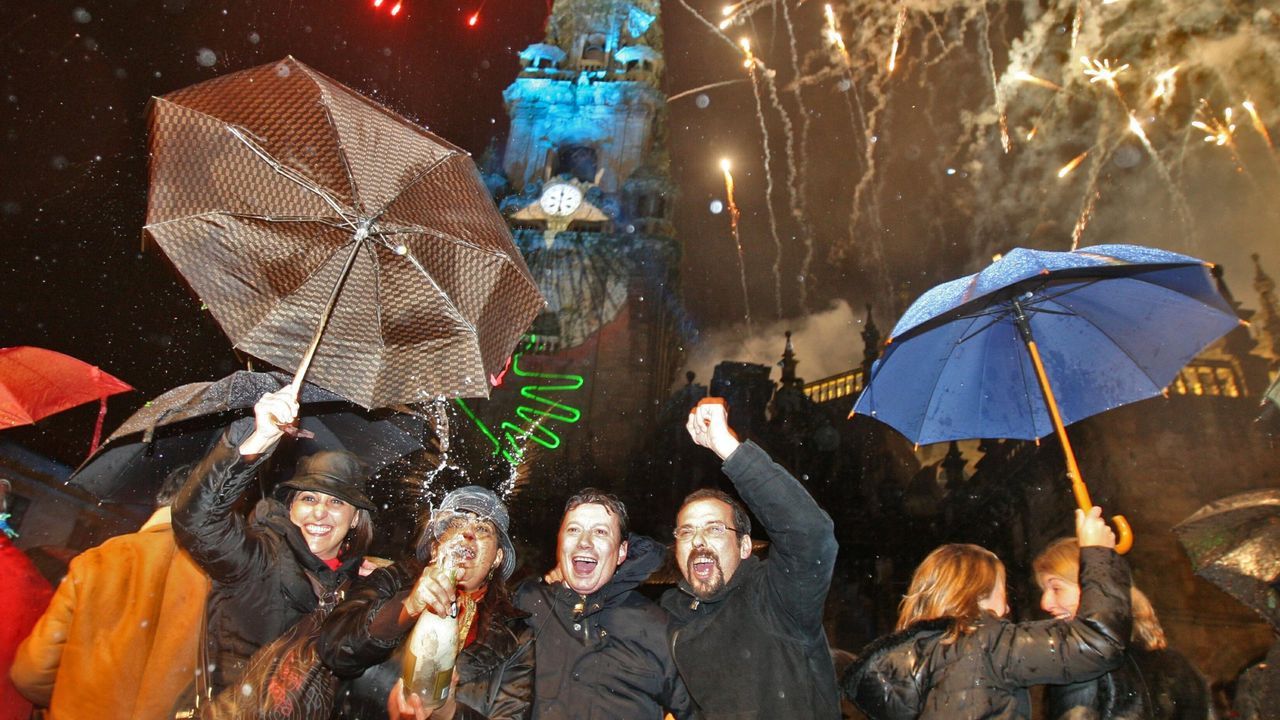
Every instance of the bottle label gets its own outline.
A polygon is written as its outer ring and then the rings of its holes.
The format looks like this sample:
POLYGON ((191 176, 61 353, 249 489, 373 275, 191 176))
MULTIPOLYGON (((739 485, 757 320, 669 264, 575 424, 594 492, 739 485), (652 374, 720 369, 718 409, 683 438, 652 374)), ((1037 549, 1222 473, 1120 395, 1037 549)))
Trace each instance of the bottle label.
POLYGON ((453 668, 438 671, 435 675, 431 689, 431 698, 434 702, 443 703, 448 697, 452 681, 453 668))

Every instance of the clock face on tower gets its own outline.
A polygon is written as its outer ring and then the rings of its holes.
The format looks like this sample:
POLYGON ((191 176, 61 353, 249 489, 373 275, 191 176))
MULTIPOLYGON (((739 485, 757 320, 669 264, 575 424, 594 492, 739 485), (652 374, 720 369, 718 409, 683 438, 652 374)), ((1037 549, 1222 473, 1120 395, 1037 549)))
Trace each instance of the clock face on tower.
POLYGON ((582 201, 582 192, 575 186, 563 183, 555 183, 546 187, 539 201, 539 205, 544 212, 552 216, 563 217, 571 215, 578 209, 582 201))

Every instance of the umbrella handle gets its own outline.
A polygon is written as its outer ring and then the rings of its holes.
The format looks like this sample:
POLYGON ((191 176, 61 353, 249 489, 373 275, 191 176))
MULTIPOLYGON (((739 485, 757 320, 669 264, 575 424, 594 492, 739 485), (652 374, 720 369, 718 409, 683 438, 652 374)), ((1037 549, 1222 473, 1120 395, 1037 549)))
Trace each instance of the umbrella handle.
POLYGON ((1115 515, 1111 518, 1117 534, 1117 542, 1114 549, 1118 554, 1123 555, 1128 553, 1132 547, 1134 539, 1132 531, 1128 521, 1123 515, 1115 515))
MULTIPOLYGON (((1035 341, 1032 336, 1030 325, 1019 300, 1014 300, 1015 321, 1027 348, 1041 388, 1051 420, 1064 452, 1068 475, 1078 507, 1086 513, 1094 506, 1085 485, 1059 411, 1055 397, 1035 341)), ((1134 540, 1131 528, 1127 520, 1121 515, 1116 515, 1111 518, 1116 529, 1117 539, 1115 550, 1118 554, 1126 554, 1131 548, 1134 540)))

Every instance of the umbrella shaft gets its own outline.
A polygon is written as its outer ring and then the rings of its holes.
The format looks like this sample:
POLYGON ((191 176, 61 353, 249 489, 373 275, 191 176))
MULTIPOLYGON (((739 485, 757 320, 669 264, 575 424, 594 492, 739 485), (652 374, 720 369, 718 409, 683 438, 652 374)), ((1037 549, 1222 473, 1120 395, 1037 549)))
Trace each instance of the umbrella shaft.
POLYGON ((353 266, 358 253, 363 244, 362 237, 358 237, 352 244, 352 248, 339 277, 335 283, 325 308, 319 319, 314 335, 295 373, 294 379, 290 386, 295 398, 297 397, 306 374, 312 361, 342 288, 353 266))
POLYGON ((1051 419, 1064 451, 1067 467, 1067 471, 1072 483, 1073 492, 1080 508, 1086 511, 1093 506, 1079 469, 1072 448, 1059 412, 1054 394, 1048 380, 1036 343, 1028 335, 1026 342, 1051 419))

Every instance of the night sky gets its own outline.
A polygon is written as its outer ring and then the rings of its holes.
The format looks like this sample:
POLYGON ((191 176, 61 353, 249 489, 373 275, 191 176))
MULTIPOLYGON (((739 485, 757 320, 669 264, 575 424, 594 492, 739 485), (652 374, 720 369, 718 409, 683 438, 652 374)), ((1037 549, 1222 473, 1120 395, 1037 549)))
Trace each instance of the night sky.
MULTIPOLYGON (((1047 3, 1046 23, 1023 17, 1021 4, 917 3, 903 21, 896 75, 885 72, 896 16, 894 2, 836 3, 849 60, 822 39, 822 5, 811 1, 789 3, 786 15, 763 2, 720 37, 689 10, 719 22, 721 2, 663 0, 667 94, 737 80, 673 100, 667 129, 678 196, 675 225, 684 244, 683 292, 696 336, 689 349, 703 381, 717 358, 775 362, 783 329, 795 329, 802 376, 813 379, 849 368, 861 359, 860 320, 871 301, 883 332, 913 298, 936 282, 978 270, 995 253, 1020 244, 1066 251, 1086 197, 1097 194, 1081 244, 1139 241, 1223 262, 1237 297, 1256 307, 1249 252, 1261 252, 1268 271, 1280 278, 1280 224, 1273 199, 1280 188, 1280 166, 1257 132, 1242 124, 1230 149, 1211 147, 1192 126, 1202 96, 1220 110, 1249 96, 1274 135, 1280 98, 1280 20, 1249 1, 1204 21, 1177 2, 1157 9, 1126 1, 1106 6, 1081 32, 1081 49, 1067 49, 1073 3, 1047 3), (1149 129, 1151 153, 1119 130, 1115 99, 1080 74, 1076 56, 1084 51, 1133 64, 1118 87, 1149 129), (759 96, 769 143, 776 245, 765 203, 766 179, 757 104, 733 40, 749 35, 774 88, 762 81, 759 96), (747 316, 727 212, 712 210, 725 199, 720 157, 733 161, 751 315, 747 316), (1142 105, 1156 70, 1179 61, 1186 70, 1170 103, 1142 105), (992 75, 998 75, 1014 148, 1000 152, 992 75), (1016 66, 1068 88, 1059 93, 1006 82, 1016 66), (1171 47, 1156 13, 1175 13, 1188 41, 1171 47), (1056 169, 1085 150, 1091 154, 1077 174, 1059 182, 1056 169)), ((478 155, 507 129, 500 91, 517 75, 519 50, 540 40, 549 5, 539 0, 486 0, 475 28, 466 22, 481 4, 410 0, 395 19, 368 0, 113 0, 109 2, 8 0, 0 6, 0 126, 5 131, 0 159, 0 345, 40 345, 78 356, 133 384, 139 392, 113 399, 108 431, 144 400, 179 384, 217 378, 241 366, 223 335, 155 248, 140 248, 146 196, 145 119, 149 97, 290 54, 478 155)), ((81 408, 4 436, 74 465, 86 450, 95 409, 81 408)))

